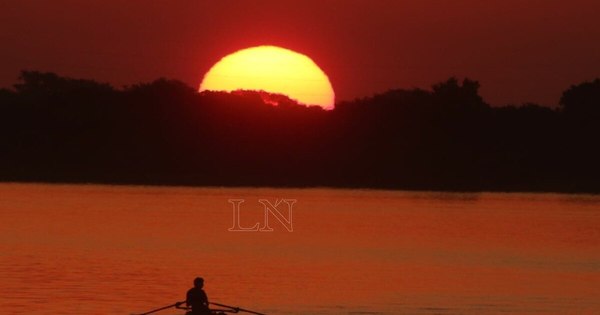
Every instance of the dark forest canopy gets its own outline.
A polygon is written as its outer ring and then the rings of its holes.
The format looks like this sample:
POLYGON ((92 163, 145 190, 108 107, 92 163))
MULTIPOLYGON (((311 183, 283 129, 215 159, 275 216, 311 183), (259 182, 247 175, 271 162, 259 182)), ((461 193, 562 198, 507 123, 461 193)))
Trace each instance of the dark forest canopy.
POLYGON ((392 90, 371 97, 338 103, 333 111, 300 105, 285 96, 251 91, 201 93, 179 81, 163 79, 117 89, 95 81, 64 78, 52 73, 24 71, 14 89, 0 89, 0 181, 85 182, 135 184, 308 187, 315 186, 472 191, 539 191, 600 192, 600 152, 597 139, 600 134, 600 79, 575 85, 564 92, 557 110, 526 103, 521 106, 491 107, 480 97, 478 82, 467 79, 461 82, 453 78, 434 85, 430 89, 392 90))

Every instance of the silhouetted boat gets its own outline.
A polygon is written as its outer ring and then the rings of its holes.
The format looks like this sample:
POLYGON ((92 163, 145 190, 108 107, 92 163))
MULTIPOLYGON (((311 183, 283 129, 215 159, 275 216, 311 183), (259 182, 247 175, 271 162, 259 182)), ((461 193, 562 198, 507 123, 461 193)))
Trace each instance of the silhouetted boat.
MULTIPOLYGON (((252 314, 261 315, 266 315, 266 314, 253 311, 237 307, 227 305, 213 302, 210 302, 210 304, 221 307, 226 309, 219 309, 211 310, 211 314, 216 315, 223 315, 227 313, 235 313, 244 312, 252 314)), ((186 302, 184 301, 178 302, 170 305, 164 306, 144 313, 134 314, 130 315, 146 315, 150 314, 167 309, 171 308, 188 309, 179 306, 186 302)), ((186 315, 191 314, 191 312, 187 312, 186 315)))

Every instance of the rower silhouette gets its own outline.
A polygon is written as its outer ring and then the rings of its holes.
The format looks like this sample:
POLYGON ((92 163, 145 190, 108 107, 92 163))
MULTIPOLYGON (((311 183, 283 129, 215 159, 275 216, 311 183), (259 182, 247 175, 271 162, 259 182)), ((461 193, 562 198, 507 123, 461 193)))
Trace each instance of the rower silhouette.
POLYGON ((178 309, 183 309, 188 311, 185 315, 226 315, 226 313, 233 313, 244 312, 259 315, 266 315, 266 314, 223 304, 217 303, 215 302, 209 303, 206 293, 203 289, 204 283, 204 279, 200 277, 194 278, 194 287, 187 291, 186 300, 181 302, 161 307, 144 313, 136 314, 131 315, 147 315, 174 307, 178 309), (210 309, 208 304, 212 304, 222 308, 220 309, 210 309), (185 303, 185 307, 180 306, 185 303))
MULTIPOLYGON (((204 279, 200 277, 194 278, 194 287, 187 291, 185 304, 186 302, 187 309, 191 310, 186 314, 193 315, 210 315, 211 311, 208 306, 209 304, 207 296, 203 288, 204 283, 204 279)), ((177 303, 182 304, 183 302, 177 303)), ((179 305, 176 306, 179 308, 179 305)))

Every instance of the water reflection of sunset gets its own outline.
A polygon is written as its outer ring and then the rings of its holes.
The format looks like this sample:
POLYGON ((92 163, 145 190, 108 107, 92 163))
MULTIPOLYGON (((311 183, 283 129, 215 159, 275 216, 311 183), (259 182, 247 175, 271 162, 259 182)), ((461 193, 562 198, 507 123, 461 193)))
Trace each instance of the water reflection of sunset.
MULTIPOLYGON (((443 308, 466 314, 494 313, 501 309, 510 309, 513 314, 528 314, 540 308, 584 310, 593 308, 599 295, 597 265, 599 260, 597 228, 599 218, 594 211, 600 204, 598 197, 585 197, 583 204, 556 194, 482 194, 476 195, 396 192, 316 189, 239 189, 21 185, 3 184, 0 205, 1 257, 0 308, 10 313, 20 311, 19 299, 25 297, 38 305, 37 314, 80 314, 83 306, 73 306, 72 299, 86 300, 85 307, 100 313, 130 313, 132 309, 144 310, 160 301, 178 301, 193 277, 201 273, 210 299, 223 303, 232 302, 268 313, 339 313, 337 306, 350 310, 395 313, 417 313, 424 308, 443 308), (290 232, 273 222, 274 232, 228 232, 231 222, 231 205, 228 201, 233 195, 251 200, 294 197, 298 200, 294 214, 294 231, 290 232), (35 287, 27 285, 31 278, 39 280, 35 287), (34 293, 43 289, 44 295, 34 293)), ((245 223, 262 219, 261 206, 247 203, 244 210, 245 223)))

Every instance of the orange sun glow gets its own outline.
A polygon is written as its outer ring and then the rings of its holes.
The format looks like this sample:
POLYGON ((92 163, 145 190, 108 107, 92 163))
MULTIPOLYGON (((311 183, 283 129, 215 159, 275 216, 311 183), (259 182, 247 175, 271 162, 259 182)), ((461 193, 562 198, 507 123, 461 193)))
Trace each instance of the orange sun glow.
POLYGON ((230 92, 237 90, 261 90, 271 93, 283 94, 303 104, 320 106, 326 109, 333 109, 335 96, 332 86, 326 74, 308 56, 286 49, 273 46, 259 46, 240 50, 224 57, 214 65, 205 75, 199 90, 224 91, 230 92))

